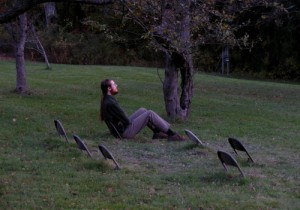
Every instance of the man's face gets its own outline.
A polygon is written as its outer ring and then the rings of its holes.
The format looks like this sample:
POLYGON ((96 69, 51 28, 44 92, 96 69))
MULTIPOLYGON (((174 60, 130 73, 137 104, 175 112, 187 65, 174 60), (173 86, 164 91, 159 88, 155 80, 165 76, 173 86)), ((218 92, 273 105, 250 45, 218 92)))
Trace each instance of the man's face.
POLYGON ((118 86, 112 79, 111 81, 110 92, 112 95, 116 95, 118 92, 118 86))

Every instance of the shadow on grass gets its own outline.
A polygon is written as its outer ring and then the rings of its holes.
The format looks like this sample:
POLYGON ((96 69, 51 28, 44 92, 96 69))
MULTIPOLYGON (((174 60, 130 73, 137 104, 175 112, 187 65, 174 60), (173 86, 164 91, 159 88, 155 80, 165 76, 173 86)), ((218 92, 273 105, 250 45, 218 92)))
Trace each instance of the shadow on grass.
POLYGON ((108 161, 100 160, 91 160, 87 161, 83 163, 82 164, 83 168, 87 170, 90 170, 102 172, 112 171, 114 168, 108 161))
POLYGON ((51 151, 64 147, 62 148, 66 148, 67 145, 65 141, 61 138, 57 138, 59 137, 55 138, 47 138, 43 140, 42 145, 42 147, 46 150, 51 151))
POLYGON ((223 185, 231 184, 246 185, 250 183, 251 179, 250 177, 243 177, 237 172, 238 173, 232 172, 215 172, 217 173, 210 174, 199 178, 201 182, 203 182, 211 184, 217 184, 222 186, 223 185))
POLYGON ((182 149, 183 150, 192 150, 196 148, 198 148, 200 147, 196 144, 189 144, 185 145, 182 149))
POLYGON ((200 146, 196 144, 188 144, 182 147, 177 149, 178 152, 185 152, 190 156, 207 157, 210 155, 213 155, 213 153, 207 148, 200 146))
POLYGON ((259 161, 251 162, 247 157, 243 156, 243 157, 239 155, 238 156, 233 154, 234 156, 232 157, 236 158, 236 159, 238 162, 240 166, 241 167, 245 168, 246 167, 258 167, 262 168, 266 167, 266 164, 258 162, 259 161))

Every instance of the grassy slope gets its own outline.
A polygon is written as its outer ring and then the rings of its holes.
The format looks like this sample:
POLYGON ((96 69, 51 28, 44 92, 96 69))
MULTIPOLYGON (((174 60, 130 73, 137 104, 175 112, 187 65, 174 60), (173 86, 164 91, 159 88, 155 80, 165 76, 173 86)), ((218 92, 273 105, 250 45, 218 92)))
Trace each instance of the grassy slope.
POLYGON ((185 127, 190 129, 209 145, 210 149, 197 147, 190 141, 182 143, 172 143, 161 140, 151 141, 151 132, 146 129, 134 140, 122 141, 113 138, 108 134, 106 126, 98 121, 99 89, 99 81, 105 78, 113 78, 119 85, 120 93, 117 97, 124 109, 129 113, 142 106, 152 109, 164 116, 164 104, 162 96, 162 86, 155 69, 126 67, 53 65, 53 70, 44 70, 44 64, 30 63, 26 66, 28 82, 32 94, 28 96, 19 96, 11 92, 15 85, 15 69, 13 61, 0 61, 0 167, 0 208, 7 209, 171 209, 295 209, 300 206, 300 193, 299 162, 300 136, 299 132, 300 118, 300 85, 295 85, 242 80, 199 74, 195 74, 195 92, 192 104, 192 114, 187 122, 175 122, 172 127, 183 135, 185 127), (235 168, 230 167, 226 174, 215 153, 219 149, 234 153, 227 142, 228 136, 238 137, 246 145, 256 163, 250 165, 243 154, 235 156, 247 177, 242 179, 235 168), (120 171, 113 170, 113 164, 97 155, 97 146, 100 142, 108 147, 122 167, 120 171), (72 138, 72 134, 77 134, 86 141, 96 160, 90 160, 78 150, 72 138), (56 135, 53 119, 59 119, 63 124, 71 142, 69 145, 56 135))

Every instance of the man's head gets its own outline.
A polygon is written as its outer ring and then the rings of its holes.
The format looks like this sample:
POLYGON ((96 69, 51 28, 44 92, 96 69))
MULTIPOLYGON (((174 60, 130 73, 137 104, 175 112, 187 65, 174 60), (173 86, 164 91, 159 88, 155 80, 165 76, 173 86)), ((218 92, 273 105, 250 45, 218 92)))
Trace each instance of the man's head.
POLYGON ((101 86, 102 94, 105 95, 116 95, 118 93, 118 89, 117 85, 113 80, 109 79, 106 79, 101 82, 101 86))

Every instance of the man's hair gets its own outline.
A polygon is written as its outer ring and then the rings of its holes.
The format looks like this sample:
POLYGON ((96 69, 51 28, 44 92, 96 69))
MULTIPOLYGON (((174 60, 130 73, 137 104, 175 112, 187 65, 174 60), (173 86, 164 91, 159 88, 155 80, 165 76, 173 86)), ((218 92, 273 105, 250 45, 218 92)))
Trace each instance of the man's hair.
POLYGON ((106 96, 108 91, 108 88, 111 87, 111 79, 106 79, 102 81, 101 84, 102 96, 100 102, 100 112, 99 117, 101 121, 106 120, 104 119, 104 115, 103 104, 104 96, 106 96))
POLYGON ((106 95, 107 95, 108 88, 111 87, 111 79, 106 79, 102 81, 101 84, 101 88, 103 96, 106 95))

